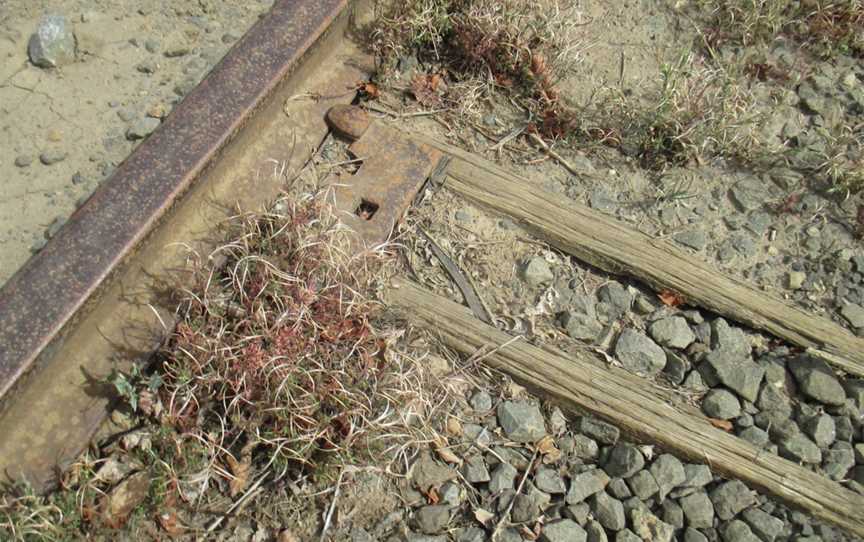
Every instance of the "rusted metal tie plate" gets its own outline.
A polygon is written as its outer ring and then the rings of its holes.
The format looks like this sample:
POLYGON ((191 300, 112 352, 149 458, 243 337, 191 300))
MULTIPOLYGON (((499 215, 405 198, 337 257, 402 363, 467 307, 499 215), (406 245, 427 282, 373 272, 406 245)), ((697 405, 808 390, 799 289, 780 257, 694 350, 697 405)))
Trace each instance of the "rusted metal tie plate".
POLYGON ((352 177, 340 180, 334 192, 336 208, 343 223, 357 233, 359 240, 358 249, 374 247, 386 242, 419 191, 443 157, 441 152, 427 145, 411 140, 395 130, 371 121, 365 111, 355 106, 335 106, 328 112, 327 119, 333 130, 341 136, 353 140, 348 151, 363 163, 352 177))

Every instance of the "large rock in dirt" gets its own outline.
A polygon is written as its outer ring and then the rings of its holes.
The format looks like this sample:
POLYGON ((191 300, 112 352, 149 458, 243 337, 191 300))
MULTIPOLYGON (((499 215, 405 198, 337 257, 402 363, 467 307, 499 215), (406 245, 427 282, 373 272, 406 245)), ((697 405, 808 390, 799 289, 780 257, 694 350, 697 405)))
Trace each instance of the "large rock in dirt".
POLYGON ((31 61, 34 65, 44 68, 51 68, 69 64, 75 60, 76 40, 71 28, 64 15, 48 14, 42 18, 35 33, 31 35, 28 46, 28 53, 31 61))

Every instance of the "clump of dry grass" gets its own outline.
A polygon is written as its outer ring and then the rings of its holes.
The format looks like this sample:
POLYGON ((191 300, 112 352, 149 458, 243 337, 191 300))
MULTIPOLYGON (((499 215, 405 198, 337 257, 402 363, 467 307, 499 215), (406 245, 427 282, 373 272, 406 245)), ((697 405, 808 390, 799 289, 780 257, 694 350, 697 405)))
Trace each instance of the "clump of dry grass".
POLYGON ((356 255, 349 251, 350 233, 340 226, 322 194, 280 199, 268 212, 240 215, 229 221, 226 234, 232 240, 193 266, 184 289, 176 291, 176 327, 149 370, 112 378, 148 438, 147 448, 126 449, 106 444, 105 457, 94 461, 88 454, 62 478, 62 490, 44 497, 25 491, 8 491, 0 495, 0 536, 16 540, 78 539, 127 525, 131 519, 105 517, 106 502, 117 481, 105 481, 97 472, 108 456, 147 472, 151 483, 148 498, 138 506, 138 517, 157 518, 156 523, 169 534, 196 529, 211 533, 234 507, 261 494, 260 487, 285 478, 327 480, 345 464, 379 461, 384 467, 394 462, 404 463, 414 444, 433 439, 426 415, 434 410, 425 395, 429 376, 401 342, 406 331, 383 322, 380 304, 373 299, 390 256, 382 250, 356 255), (203 523, 195 519, 195 509, 205 507, 216 515, 216 523, 203 523), (182 527, 181 514, 191 527, 182 527))
POLYGON ((387 342, 371 325, 380 307, 367 296, 377 277, 382 254, 348 255, 346 233, 329 213, 322 197, 309 197, 298 203, 283 199, 275 210, 261 215, 250 215, 237 218, 238 236, 215 253, 223 265, 200 270, 197 289, 187 291, 180 303, 180 321, 171 340, 164 348, 158 366, 163 382, 158 394, 165 409, 161 417, 179 431, 205 434, 218 429, 223 456, 237 455, 242 448, 259 445, 299 465, 313 465, 321 458, 361 445, 373 418, 392 406, 381 378, 394 369, 386 355, 387 342))
POLYGON ((0 496, 0 535, 4 536, 6 540, 34 541, 39 540, 53 541, 66 539, 63 525, 67 519, 61 507, 36 495, 28 488, 17 488, 17 494, 7 494, 0 496))
POLYGON ((604 97, 584 111, 579 131, 583 139, 599 139, 606 144, 621 148, 624 152, 638 157, 643 167, 654 170, 718 156, 743 162, 752 162, 757 156, 764 157, 767 152, 757 134, 762 115, 759 111, 752 90, 721 69, 714 68, 692 53, 684 53, 675 62, 662 65, 658 87, 645 95, 628 95, 615 88, 607 89, 604 97))
POLYGON ((557 119, 570 115, 569 109, 563 102, 556 84, 578 61, 580 46, 577 33, 578 21, 570 8, 566 9, 556 0, 422 0, 417 2, 393 2, 377 5, 375 22, 369 32, 371 45, 379 61, 381 75, 386 78, 401 59, 414 55, 442 77, 450 91, 441 98, 462 114, 477 110, 478 101, 488 97, 496 90, 513 99, 534 117, 536 128, 546 135, 556 137, 562 135, 557 119))
POLYGON ((820 56, 829 57, 838 53, 859 57, 864 56, 864 3, 860 0, 705 0, 696 0, 697 19, 703 19, 702 24, 708 46, 715 49, 727 43, 746 45, 771 41, 780 36, 787 36, 800 42, 820 56))
MULTIPOLYGON (((656 169, 718 155, 737 159, 752 155, 757 120, 752 93, 724 70, 712 68, 692 54, 683 54, 678 62, 664 66, 657 87, 633 96, 615 88, 601 89, 589 106, 576 108, 561 95, 556 83, 571 71, 579 52, 577 17, 556 1, 426 0, 417 3, 397 2, 381 8, 370 38, 386 75, 402 57, 414 53, 432 63, 439 63, 448 79, 462 83, 452 97, 459 116, 465 114, 466 94, 477 95, 477 87, 487 89, 479 95, 497 91, 516 102, 530 117, 526 130, 552 140, 564 139, 588 145, 598 143, 619 148, 638 157, 645 168, 656 169), (465 81, 487 81, 470 87, 475 92, 465 93, 465 81)), ((412 93, 423 103, 428 85, 412 93)))

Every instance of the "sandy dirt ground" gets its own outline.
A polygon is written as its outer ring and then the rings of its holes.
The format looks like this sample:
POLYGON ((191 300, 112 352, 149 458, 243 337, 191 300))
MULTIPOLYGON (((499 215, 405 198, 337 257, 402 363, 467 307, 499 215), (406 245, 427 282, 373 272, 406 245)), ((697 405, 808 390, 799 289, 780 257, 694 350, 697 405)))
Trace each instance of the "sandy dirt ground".
POLYGON ((117 166, 146 134, 192 89, 271 5, 271 0, 243 2, 218 2, 209 0, 155 1, 133 2, 128 0, 51 2, 45 1, 11 0, 0 3, 0 284, 4 283, 34 252, 38 251, 72 213, 117 166), (34 66, 28 57, 28 42, 45 14, 63 14, 76 40, 75 62, 60 67, 47 69, 34 66))

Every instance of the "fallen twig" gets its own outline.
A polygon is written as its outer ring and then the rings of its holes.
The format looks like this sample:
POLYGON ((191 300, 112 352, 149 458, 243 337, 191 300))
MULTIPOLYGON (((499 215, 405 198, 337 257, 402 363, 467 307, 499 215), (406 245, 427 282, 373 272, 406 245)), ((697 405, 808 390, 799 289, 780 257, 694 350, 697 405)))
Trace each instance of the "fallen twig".
POLYGON ((545 141, 535 133, 531 132, 527 132, 529 137, 536 143, 551 157, 557 161, 566 169, 571 173, 578 176, 581 175, 579 171, 574 168, 569 162, 549 147, 545 141))
POLYGON ((528 465, 512 498, 505 511, 501 516, 491 536, 492 542, 495 542, 500 530, 509 516, 515 503, 517 495, 520 495, 529 473, 533 470, 534 464, 538 456, 539 449, 535 449, 532 458, 528 465))

